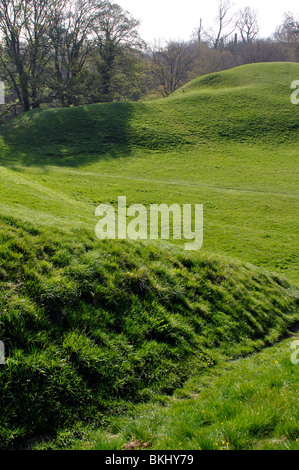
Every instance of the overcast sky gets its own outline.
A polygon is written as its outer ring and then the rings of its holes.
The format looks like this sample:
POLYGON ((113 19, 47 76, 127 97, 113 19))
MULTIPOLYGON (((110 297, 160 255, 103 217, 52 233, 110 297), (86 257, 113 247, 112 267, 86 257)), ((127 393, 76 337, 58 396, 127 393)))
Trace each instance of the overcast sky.
MULTIPOLYGON (((113 0, 133 15, 133 17, 141 21, 141 26, 140 31, 142 38, 148 42, 152 42, 159 39, 162 40, 189 40, 193 32, 198 25, 201 17, 203 20, 203 26, 207 28, 213 25, 217 10, 218 0, 113 0)), ((271 35, 282 21, 283 13, 287 11, 294 13, 296 17, 299 16, 299 0, 231 0, 235 10, 248 6, 257 10, 260 29, 260 36, 266 37, 271 35)))

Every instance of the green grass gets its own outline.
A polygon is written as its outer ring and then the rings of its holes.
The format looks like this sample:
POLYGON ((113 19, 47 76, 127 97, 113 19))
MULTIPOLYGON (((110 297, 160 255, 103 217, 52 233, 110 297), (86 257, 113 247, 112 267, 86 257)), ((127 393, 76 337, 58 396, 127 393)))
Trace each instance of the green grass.
MULTIPOLYGON (((246 66, 196 79, 167 99, 138 103, 117 103, 33 111, 2 127, 0 137, 0 339, 6 343, 6 366, 0 366, 0 448, 26 446, 29 439, 53 438, 73 426, 80 433, 91 424, 102 429, 123 414, 139 403, 154 407, 182 388, 187 379, 216 368, 222 373, 227 363, 260 351, 283 339, 298 320, 298 170, 298 146, 299 108, 290 103, 290 84, 299 74, 299 64, 283 63, 246 66), (116 205, 120 195, 127 195, 127 203, 204 204, 204 250, 190 255, 183 251, 181 242, 142 242, 96 241, 95 236, 95 209, 100 202, 116 205)), ((203 447, 210 447, 218 435, 213 424, 219 417, 211 404, 211 434, 198 438, 203 447)), ((258 446, 244 424, 244 435, 229 448, 258 446)), ((186 446, 198 445, 189 435, 194 427, 192 419, 181 434, 186 446)), ((241 414, 240 422, 233 421, 235 439, 246 416, 241 414)), ((181 438, 173 433, 169 446, 178 446, 181 438)), ((174 410, 173 427, 181 426, 174 410)), ((229 373, 222 375, 230 390, 229 373)), ((266 411, 259 422, 268 423, 266 411)), ((282 428, 273 425, 277 436, 282 428)), ((232 389, 232 407, 236 399, 232 389)))
POLYGON ((172 398, 161 398, 154 403, 133 406, 125 416, 110 419, 105 429, 96 430, 84 427, 70 431, 61 431, 55 442, 35 446, 36 449, 61 449, 66 446, 71 449, 98 450, 125 450, 130 449, 163 450, 299 450, 298 365, 293 365, 290 359, 291 347, 294 337, 251 357, 216 366, 212 371, 195 376, 172 398))
POLYGON ((94 214, 96 206, 101 203, 116 204, 118 195, 126 195, 128 204, 141 203, 147 205, 154 203, 204 204, 204 250, 230 256, 285 275, 294 282, 298 282, 298 227, 296 220, 298 213, 298 147, 299 107, 291 104, 291 82, 299 75, 299 64, 272 63, 246 66, 197 79, 169 98, 150 102, 101 104, 76 108, 34 111, 3 127, 1 137, 0 170, 1 212, 38 221, 55 217, 54 223, 71 224, 79 221, 93 231, 96 221, 94 214))
POLYGON ((211 367, 221 360, 245 356, 279 340, 298 319, 298 291, 287 282, 254 267, 225 258, 198 254, 191 257, 180 250, 168 250, 143 244, 104 242, 94 241, 86 229, 60 230, 41 229, 9 217, 1 217, 0 237, 1 241, 0 302, 1 314, 0 335, 6 346, 7 354, 6 365, 0 369, 2 387, 0 391, 1 423, 1 447, 6 448, 40 434, 52 434, 62 427, 72 425, 77 421, 101 423, 105 415, 125 409, 129 403, 148 401, 162 394, 172 394, 190 375, 211 367))

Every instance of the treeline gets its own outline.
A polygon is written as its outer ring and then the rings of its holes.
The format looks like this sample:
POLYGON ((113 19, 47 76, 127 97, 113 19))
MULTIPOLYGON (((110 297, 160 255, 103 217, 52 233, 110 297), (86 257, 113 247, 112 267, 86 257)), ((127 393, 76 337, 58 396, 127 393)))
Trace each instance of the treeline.
POLYGON ((64 107, 119 100, 133 100, 168 95, 193 78, 201 75, 226 69, 247 63, 277 61, 299 61, 299 23, 289 12, 271 38, 259 38, 258 14, 248 7, 237 12, 233 11, 229 0, 219 0, 216 24, 214 28, 206 28, 201 19, 191 41, 181 42, 171 41, 165 44, 146 45, 140 36, 138 29, 140 23, 118 5, 105 0, 0 0, 0 78, 6 85, 6 105, 1 107, 2 118, 6 119, 40 106, 64 107))
POLYGON ((141 64, 140 55, 145 46, 138 33, 138 22, 128 13, 123 11, 119 6, 108 1, 84 0, 0 0, 0 33, 2 37, 0 55, 1 78, 5 83, 10 97, 5 110, 17 114, 43 105, 60 106, 69 106, 118 99, 135 99, 139 96, 135 90, 138 85, 138 76, 141 72, 141 64))

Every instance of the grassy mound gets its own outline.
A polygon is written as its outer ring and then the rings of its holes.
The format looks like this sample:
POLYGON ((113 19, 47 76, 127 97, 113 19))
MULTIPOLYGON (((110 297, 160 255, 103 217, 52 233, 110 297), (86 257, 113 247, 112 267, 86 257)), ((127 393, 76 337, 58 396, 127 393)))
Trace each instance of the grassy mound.
POLYGON ((0 369, 1 447, 5 448, 38 434, 53 433, 62 426, 70 425, 78 420, 101 422, 105 413, 120 409, 126 401, 135 402, 146 401, 160 394, 170 394, 190 376, 214 364, 221 358, 235 358, 257 351, 282 337, 298 318, 295 292, 286 282, 253 267, 222 258, 200 256, 190 257, 179 251, 164 250, 143 244, 95 242, 85 230, 64 231, 39 229, 12 218, 1 217, 0 242, 1 269, 0 274, 0 302, 1 314, 0 335, 7 348, 7 364, 0 369))
POLYGON ((117 204, 117 195, 127 195, 128 204, 139 202, 147 206, 152 203, 204 203, 205 220, 204 249, 260 266, 288 277, 291 281, 298 282, 298 228, 295 215, 298 211, 298 141, 299 107, 292 105, 290 83, 299 76, 299 63, 273 63, 250 65, 199 78, 166 99, 142 103, 110 103, 67 109, 54 109, 33 111, 2 127, 0 137, 0 212, 40 223, 72 225, 75 221, 85 224, 93 232, 95 224, 95 207, 101 203, 117 204))
POLYGON ((290 347, 294 339, 291 338, 250 357, 219 365, 201 376, 193 377, 176 395, 161 402, 135 405, 126 415, 111 419, 107 429, 93 429, 86 427, 77 428, 71 431, 62 431, 54 442, 35 445, 35 449, 60 449, 67 448, 90 450, 141 449, 149 451, 156 450, 267 450, 299 450, 298 374, 296 365, 290 361, 290 347))
POLYGON ((291 285, 298 280, 297 176, 299 109, 290 102, 290 85, 299 75, 299 64, 253 64, 199 78, 166 99, 151 102, 101 104, 68 109, 50 109, 33 111, 2 127, 0 138, 0 338, 6 345, 6 365, 0 367, 0 406, 1 410, 0 441, 1 448, 11 448, 40 435, 54 435, 59 430, 79 422, 100 425, 106 422, 107 415, 124 411, 129 404, 146 402, 174 392, 189 378, 220 362, 245 356, 281 340, 298 318, 298 288, 291 285), (142 203, 147 207, 153 203, 204 204, 204 251, 188 256, 179 246, 124 242, 96 241, 94 235, 96 206, 103 202, 116 206, 119 195, 127 195, 127 204, 142 203))
POLYGON ((190 82, 178 90, 175 94, 189 93, 196 91, 229 89, 240 88, 256 88, 263 89, 267 92, 273 86, 273 91, 279 88, 283 91, 285 86, 290 87, 289 81, 292 74, 298 73, 298 63, 281 62, 283 63, 274 62, 270 63, 260 63, 240 66, 225 71, 209 74, 195 79, 190 82))
POLYGON ((5 126, 2 132, 2 150, 4 161, 12 162, 20 159, 26 164, 68 164, 76 166, 82 162, 80 156, 85 155, 85 163, 91 156, 109 154, 113 156, 130 155, 135 149, 162 151, 179 148, 186 150, 205 142, 224 143, 228 141, 241 142, 252 141, 269 142, 278 144, 298 140, 299 118, 299 109, 290 103, 291 83, 299 74, 299 63, 274 63, 242 66, 231 70, 205 76, 193 81, 168 98, 151 102, 99 104, 66 109, 34 110, 5 126))

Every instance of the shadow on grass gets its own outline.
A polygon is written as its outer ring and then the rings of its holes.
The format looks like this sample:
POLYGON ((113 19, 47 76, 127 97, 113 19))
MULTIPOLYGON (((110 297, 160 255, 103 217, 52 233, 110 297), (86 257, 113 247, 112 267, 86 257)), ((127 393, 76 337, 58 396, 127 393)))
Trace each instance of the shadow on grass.
POLYGON ((63 109, 34 110, 3 126, 0 131, 0 165, 12 168, 18 165, 43 167, 50 166, 77 167, 90 164, 101 159, 116 158, 120 156, 127 156, 131 154, 131 138, 130 123, 135 107, 133 103, 107 103, 63 109))

